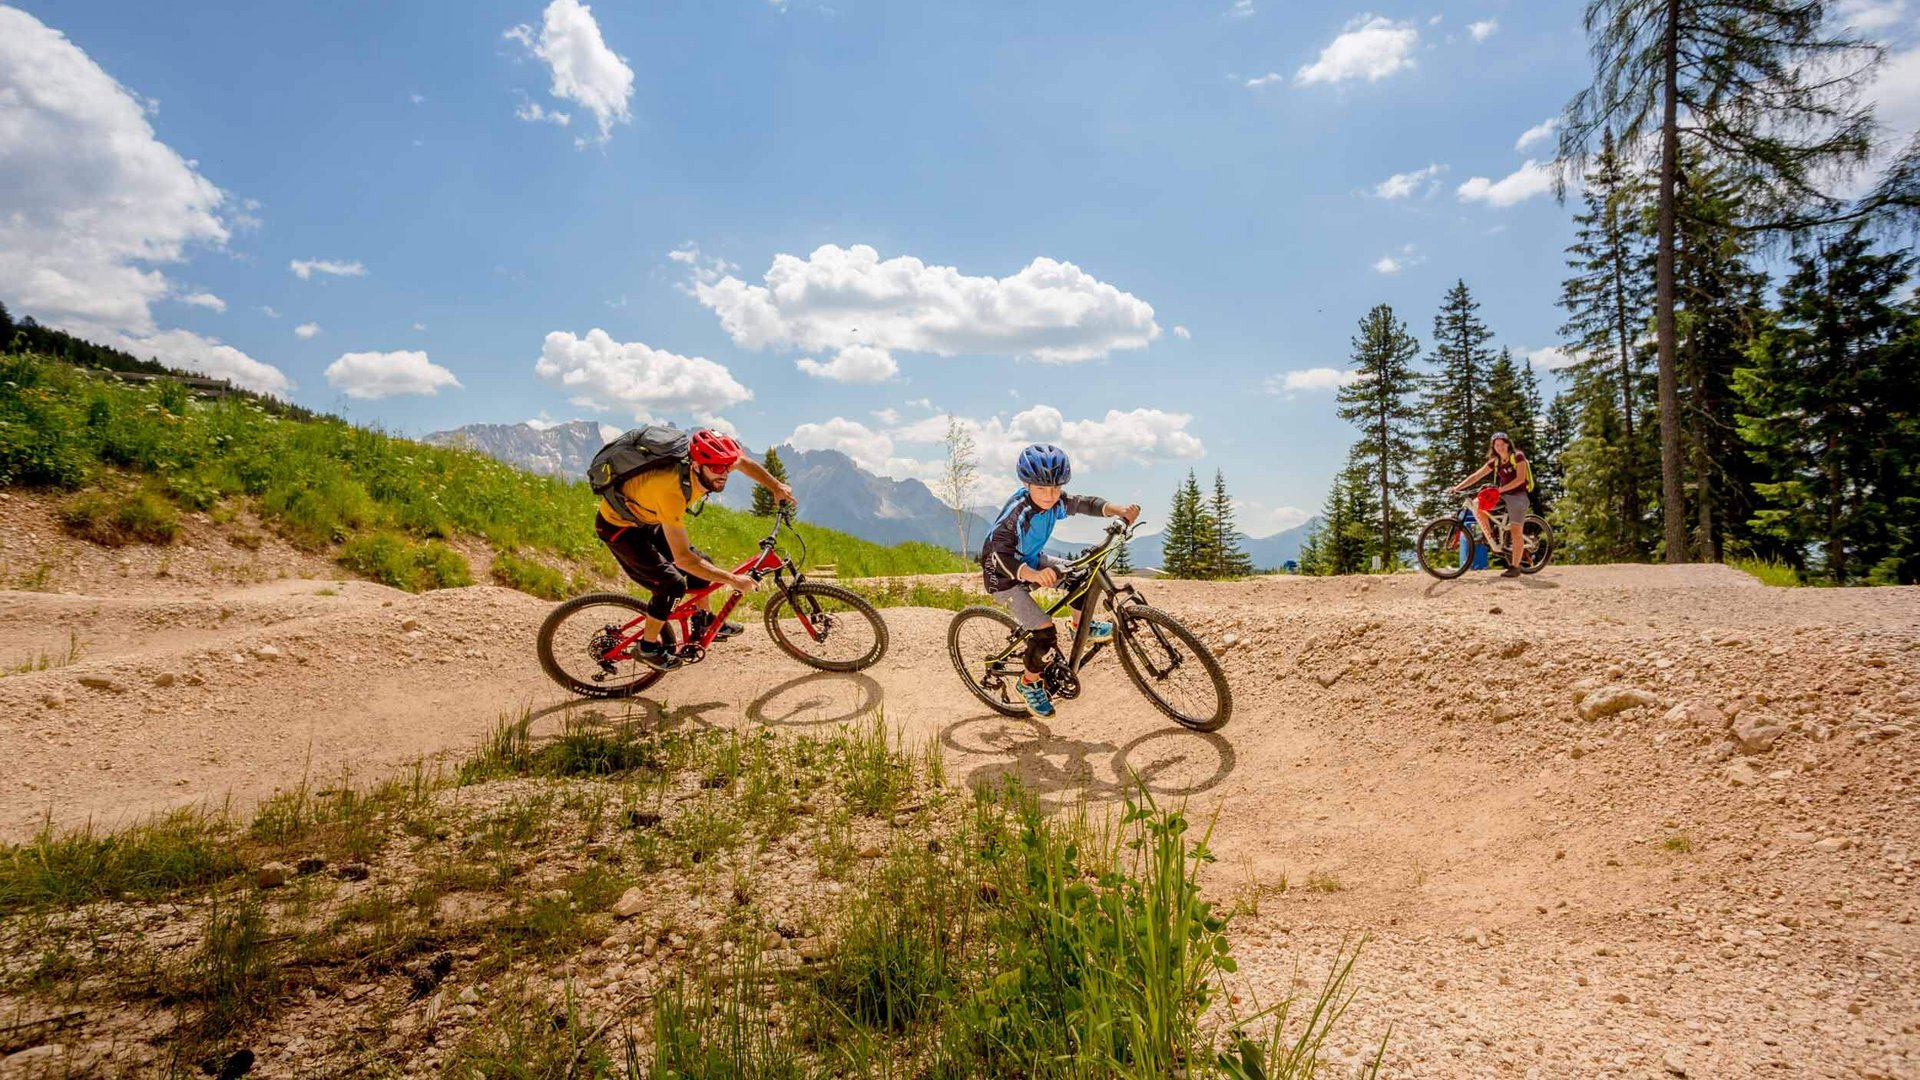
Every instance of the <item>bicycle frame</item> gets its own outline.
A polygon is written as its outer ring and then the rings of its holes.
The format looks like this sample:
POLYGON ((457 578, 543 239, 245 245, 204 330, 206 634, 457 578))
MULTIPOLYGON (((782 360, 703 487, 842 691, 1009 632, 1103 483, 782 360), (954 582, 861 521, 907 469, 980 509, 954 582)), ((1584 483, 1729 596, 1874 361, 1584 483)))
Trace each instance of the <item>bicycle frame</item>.
MULTIPOLYGON (((691 626, 695 613, 706 609, 706 600, 725 585, 715 582, 687 594, 670 612, 664 622, 676 628, 675 639, 683 650, 691 646, 699 657, 710 648, 727 619, 743 598, 743 593, 736 589, 712 619, 704 633, 694 638, 691 626)), ((792 584, 797 585, 805 579, 794 561, 777 552, 779 530, 784 525, 791 531, 792 511, 784 507, 777 513, 773 530, 759 542, 759 554, 734 569, 734 574, 750 576, 757 581, 770 574, 783 595, 790 586, 784 577, 789 570, 793 572, 792 584)), ((628 650, 641 640, 647 617, 642 616, 621 625, 617 642, 598 657, 605 663, 629 658, 628 650)), ((810 619, 801 619, 809 637, 819 641, 821 636, 810 619)), ((803 558, 805 550, 804 540, 800 539, 803 558)))
MULTIPOLYGON (((1067 661, 1069 671, 1076 675, 1102 645, 1087 645, 1085 629, 1093 617, 1095 607, 1104 594, 1123 598, 1116 602, 1110 601, 1110 606, 1116 609, 1129 602, 1144 602, 1136 587, 1116 585, 1107 571, 1107 566, 1118 553, 1119 544, 1132 535, 1134 528, 1110 529, 1108 540, 1068 562, 1068 578, 1085 570, 1084 578, 1046 611, 1049 618, 1054 618, 1061 610, 1070 608, 1076 600, 1081 601, 1077 620, 1074 625, 1074 644, 1067 661)), ((1024 648, 1027 632, 1012 638, 1004 651, 988 658, 989 667, 1005 663, 1024 648)))

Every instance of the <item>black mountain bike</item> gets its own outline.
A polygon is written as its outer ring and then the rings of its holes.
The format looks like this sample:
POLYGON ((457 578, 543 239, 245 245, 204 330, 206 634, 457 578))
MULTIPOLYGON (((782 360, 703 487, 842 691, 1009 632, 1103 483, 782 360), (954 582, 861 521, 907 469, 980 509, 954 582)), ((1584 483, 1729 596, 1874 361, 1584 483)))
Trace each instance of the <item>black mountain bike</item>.
MULTIPOLYGON (((1047 611, 1052 617, 1078 602, 1080 609, 1069 656, 1054 649, 1042 673, 1050 696, 1068 700, 1080 694, 1080 671, 1107 643, 1087 645, 1086 630, 1100 610, 1113 621, 1112 642, 1128 677, 1156 707, 1181 725, 1200 732, 1217 730, 1228 721, 1233 706, 1230 689, 1217 659, 1192 632, 1170 615, 1150 606, 1133 585, 1117 586, 1107 568, 1135 529, 1117 521, 1108 526, 1106 541, 1074 558, 1058 586, 1064 596, 1047 611)), ((948 640, 951 662, 972 693, 991 708, 1006 715, 1025 715, 1026 710, 1015 685, 1022 678, 1028 631, 1000 608, 979 606, 959 611, 949 625, 948 640)))
MULTIPOLYGON (((1492 544, 1482 532, 1475 510, 1477 494, 1466 498, 1455 513, 1429 521, 1422 529, 1416 541, 1415 552, 1418 563, 1430 575, 1443 580, 1457 578, 1475 563, 1478 548, 1488 548, 1491 555, 1507 562, 1509 557, 1505 547, 1510 541, 1509 521, 1504 505, 1497 505, 1489 512, 1499 544, 1492 544)), ((1514 565, 1524 574, 1535 574, 1549 563, 1554 548, 1551 526, 1540 515, 1530 514, 1523 519, 1523 553, 1514 565)))

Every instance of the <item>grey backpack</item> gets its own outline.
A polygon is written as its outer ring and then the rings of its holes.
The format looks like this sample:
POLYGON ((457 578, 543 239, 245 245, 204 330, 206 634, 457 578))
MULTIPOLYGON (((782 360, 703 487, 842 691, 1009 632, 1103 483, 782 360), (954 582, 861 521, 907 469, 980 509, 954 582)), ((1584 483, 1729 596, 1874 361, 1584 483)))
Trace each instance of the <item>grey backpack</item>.
POLYGON ((588 470, 588 481, 593 492, 605 498, 621 516, 631 523, 638 524, 638 520, 621 489, 626 481, 641 473, 669 467, 677 468, 683 496, 691 503, 691 480, 689 470, 690 435, 668 425, 652 424, 624 432, 601 448, 593 458, 588 470))

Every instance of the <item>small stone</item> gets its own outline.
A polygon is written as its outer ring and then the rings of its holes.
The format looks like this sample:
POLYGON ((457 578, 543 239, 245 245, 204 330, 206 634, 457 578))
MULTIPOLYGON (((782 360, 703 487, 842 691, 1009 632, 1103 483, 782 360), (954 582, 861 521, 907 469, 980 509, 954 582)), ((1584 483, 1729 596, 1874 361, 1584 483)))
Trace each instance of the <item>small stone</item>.
POLYGON ((255 647, 252 651, 253 656, 262 660, 275 660, 280 658, 285 654, 276 646, 269 644, 255 647))
POLYGON ((477 990, 473 986, 468 986, 459 993, 456 1000, 461 1004, 477 1006, 481 1002, 481 998, 477 990))
POLYGON ((57 1043, 49 1043, 27 1048, 0 1059, 0 1065, 16 1068, 27 1068, 39 1064, 48 1064, 67 1055, 68 1049, 65 1045, 57 1043))
POLYGON ((862 859, 876 859, 882 857, 884 853, 883 849, 877 846, 869 846, 858 852, 858 857, 862 859))
POLYGON ((165 688, 173 686, 177 681, 177 676, 171 672, 162 672, 155 676, 153 680, 153 686, 161 688, 165 688))
POLYGON ((1633 708, 1658 706, 1658 700, 1654 695, 1638 688, 1615 685, 1608 685, 1592 691, 1580 702, 1579 711, 1583 719, 1594 720, 1633 708))
POLYGON ((1669 726, 1683 727, 1695 726, 1713 730, 1721 729, 1726 723, 1725 714, 1717 707, 1708 703, 1696 701, 1686 701, 1675 706, 1663 716, 1663 722, 1669 726))
POLYGON ((1684 1061, 1678 1051, 1668 1050, 1662 1060, 1662 1066, 1667 1073, 1675 1076, 1684 1077, 1688 1075, 1684 1061))
POLYGON ((1324 688, 1330 688, 1340 680, 1345 675, 1345 668, 1329 670, 1314 673, 1314 680, 1324 688))
POLYGON ((1489 614, 1496 615, 1502 614, 1502 608, 1497 605, 1489 606, 1488 612, 1489 614))
POLYGON ((82 687, 115 693, 126 693, 126 686, 118 680, 103 676, 81 676, 77 681, 82 687))
POLYGON ((1760 774, 1746 761, 1740 760, 1725 766, 1723 771, 1725 776, 1729 781, 1738 786, 1750 786, 1759 782, 1761 778, 1760 774))
POLYGON ((1826 853, 1832 853, 1846 850, 1852 846, 1851 840, 1845 838, 1829 837, 1817 841, 1813 844, 1814 850, 1826 853))
POLYGON ((365 881, 370 875, 370 867, 363 863, 346 863, 334 869, 334 875, 342 880, 355 881, 365 881))
POLYGON ((1748 754, 1758 754, 1770 751, 1779 738, 1786 733, 1787 727, 1770 713, 1749 711, 1741 714, 1732 724, 1731 733, 1741 752, 1748 754))
POLYGON ((403 632, 416 630, 420 624, 416 618, 408 617, 402 619, 400 623, 400 628, 403 632))
POLYGON ((625 891, 610 909, 614 916, 621 919, 630 918, 640 914, 647 906, 645 894, 639 887, 632 887, 625 891))
POLYGON ((256 886, 261 889, 274 889, 285 885, 291 875, 291 868, 282 862, 269 862, 257 868, 254 875, 256 886))

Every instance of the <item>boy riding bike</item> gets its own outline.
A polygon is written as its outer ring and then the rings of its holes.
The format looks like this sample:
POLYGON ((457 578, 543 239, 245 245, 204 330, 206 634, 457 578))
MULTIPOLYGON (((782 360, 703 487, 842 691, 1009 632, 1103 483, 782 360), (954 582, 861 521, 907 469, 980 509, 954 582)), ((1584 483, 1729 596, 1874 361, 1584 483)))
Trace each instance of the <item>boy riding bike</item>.
MULTIPOLYGON (((742 592, 753 592, 759 585, 752 577, 732 573, 715 564, 690 543, 685 520, 690 505, 726 487, 730 471, 737 468, 784 503, 795 502, 791 489, 742 452, 739 442, 724 433, 703 429, 693 432, 683 457, 665 457, 604 491, 595 521, 596 532, 628 576, 651 592, 641 641, 634 655, 648 666, 664 672, 680 664, 679 656, 660 642, 663 623, 685 593, 720 581, 742 592)), ((715 637, 724 640, 742 632, 743 627, 727 622, 715 637)), ((679 433, 647 428, 640 434, 673 436, 679 433)), ((705 624, 696 622, 696 632, 704 632, 705 624)), ((700 616, 711 620, 711 614, 702 610, 700 616)))
MULTIPOLYGON (((1032 599, 1032 588, 1057 585, 1065 564, 1043 551, 1057 521, 1071 514, 1119 517, 1131 524, 1140 514, 1138 505, 1114 505, 1096 497, 1070 495, 1061 490, 1072 474, 1068 454, 1049 444, 1033 444, 1021 451, 1015 468, 1018 479, 1026 485, 1009 498, 987 534, 980 556, 986 592, 998 603, 1009 610, 1021 626, 1031 631, 1024 657, 1024 673, 1017 688, 1031 714, 1050 719, 1055 711, 1042 678, 1046 658, 1057 643, 1057 630, 1049 615, 1032 599)), ((1088 644, 1106 641, 1112 637, 1112 624, 1099 620, 1088 627, 1088 644)))

